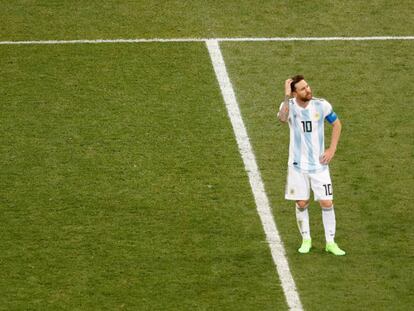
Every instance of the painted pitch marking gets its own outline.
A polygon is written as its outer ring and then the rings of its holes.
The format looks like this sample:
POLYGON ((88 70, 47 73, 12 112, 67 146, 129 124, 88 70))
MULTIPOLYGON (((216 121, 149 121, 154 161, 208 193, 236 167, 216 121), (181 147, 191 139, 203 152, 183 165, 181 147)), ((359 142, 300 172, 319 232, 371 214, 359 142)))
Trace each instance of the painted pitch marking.
POLYGON ((157 42, 161 43, 178 42, 204 42, 208 41, 227 42, 281 42, 304 41, 373 41, 396 40, 414 40, 414 36, 372 36, 368 37, 269 37, 221 38, 151 38, 143 39, 145 38, 131 39, 114 39, 72 40, 39 40, 17 41, 0 41, 0 45, 41 45, 72 44, 91 44, 114 43, 146 43, 157 42))
POLYGON ((290 310, 303 310, 303 308, 291 273, 289 267, 284 248, 283 243, 281 239, 272 214, 269 202, 251 144, 242 118, 233 87, 228 75, 223 57, 220 48, 218 40, 208 40, 206 43, 216 75, 234 132, 242 159, 244 163, 256 204, 257 210, 261 220, 262 224, 280 280, 290 310))

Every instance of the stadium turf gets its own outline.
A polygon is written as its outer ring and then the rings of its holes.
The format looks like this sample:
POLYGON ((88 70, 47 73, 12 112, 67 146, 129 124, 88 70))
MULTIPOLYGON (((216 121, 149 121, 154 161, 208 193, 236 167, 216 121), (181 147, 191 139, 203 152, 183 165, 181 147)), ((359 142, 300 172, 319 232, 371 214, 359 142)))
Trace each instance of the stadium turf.
MULTIPOLYGON (((255 207, 248 182, 205 43, 176 43, 73 45, 0 45, 0 220, 0 310, 287 310, 287 306, 255 207)), ((363 42, 222 42, 221 46, 285 247, 293 275, 305 310, 408 310, 413 303, 412 234, 413 213, 410 208, 409 190, 413 187, 413 114, 412 103, 413 41, 363 42), (325 253, 320 211, 314 202, 311 208, 311 227, 315 248, 306 256, 298 255, 299 237, 291 204, 283 200, 287 153, 288 130, 277 123, 275 112, 281 100, 284 78, 302 72, 313 87, 314 95, 330 100, 343 123, 343 134, 332 166, 337 220, 337 241, 348 253, 340 259, 325 253)), ((344 1, 259 1, 190 1, 110 1, 0 1, 0 41, 33 40, 202 37, 413 36, 412 1, 344 1)))

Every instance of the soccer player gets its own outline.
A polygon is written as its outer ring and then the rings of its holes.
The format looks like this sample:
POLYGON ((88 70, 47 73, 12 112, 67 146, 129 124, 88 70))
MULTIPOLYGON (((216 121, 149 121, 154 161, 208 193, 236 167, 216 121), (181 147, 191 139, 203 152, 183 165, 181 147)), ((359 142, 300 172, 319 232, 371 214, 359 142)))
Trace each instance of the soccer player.
POLYGON ((340 249, 334 240, 336 228, 336 222, 333 203, 333 189, 328 165, 334 156, 341 133, 341 123, 331 106, 326 100, 312 97, 312 90, 302 75, 297 75, 285 81, 285 100, 281 103, 277 118, 282 122, 289 124, 290 132, 290 138, 287 183, 285 193, 285 199, 296 201, 296 217, 299 229, 302 236, 302 243, 298 251, 302 253, 308 253, 312 246, 310 231, 308 209, 310 197, 310 190, 312 189, 315 201, 319 201, 322 211, 322 217, 326 242, 326 251, 338 256, 346 255, 344 251, 340 249), (325 149, 324 140, 324 124, 325 120, 333 126, 332 136, 329 148, 325 149))

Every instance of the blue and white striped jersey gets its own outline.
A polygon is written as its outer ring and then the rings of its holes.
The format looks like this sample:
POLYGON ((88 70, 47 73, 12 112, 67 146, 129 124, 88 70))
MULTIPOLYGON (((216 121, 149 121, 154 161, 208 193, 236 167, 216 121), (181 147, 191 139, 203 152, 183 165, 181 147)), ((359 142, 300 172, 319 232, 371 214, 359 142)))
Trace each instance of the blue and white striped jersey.
MULTIPOLYGON (((304 109, 297 104, 295 99, 289 99, 289 116, 288 120, 290 131, 290 135, 289 156, 288 165, 298 169, 303 172, 310 173, 315 173, 326 169, 327 165, 320 163, 320 157, 325 150, 324 139, 324 122, 325 118, 330 123, 337 121, 337 117, 333 110, 331 104, 324 99, 312 98, 304 109)), ((279 106, 282 107, 283 103, 279 106)))

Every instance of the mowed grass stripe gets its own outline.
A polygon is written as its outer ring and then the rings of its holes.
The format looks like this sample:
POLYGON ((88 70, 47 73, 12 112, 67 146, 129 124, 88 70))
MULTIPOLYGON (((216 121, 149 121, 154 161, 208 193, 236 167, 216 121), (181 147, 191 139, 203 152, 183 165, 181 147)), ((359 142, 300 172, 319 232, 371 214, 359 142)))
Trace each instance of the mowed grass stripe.
POLYGON ((82 310, 109 310, 120 309, 151 310, 255 310, 286 309, 285 302, 255 209, 253 199, 206 49, 204 44, 137 45, 115 45, 1 47, 2 112, 0 125, 2 133, 1 160, 2 237, 0 241, 0 278, 1 304, 3 309, 82 310))
POLYGON ((268 194, 274 209, 275 218, 286 248, 291 268, 305 310, 409 310, 413 301, 410 290, 413 286, 412 249, 413 234, 411 229, 414 215, 408 208, 411 204, 409 193, 413 185, 413 110, 409 100, 414 95, 409 83, 414 67, 413 49, 414 42, 360 42, 244 43, 222 43, 221 48, 234 86, 238 91, 238 99, 268 194), (313 88, 314 96, 325 98, 332 103, 343 124, 343 132, 336 156, 331 164, 337 220, 337 240, 348 253, 341 259, 324 253, 324 236, 320 209, 316 203, 311 203, 310 218, 314 249, 307 257, 297 253, 300 238, 295 219, 293 203, 284 200, 289 134, 288 128, 276 120, 276 113, 283 96, 283 87, 285 78, 301 72, 313 88))
POLYGON ((287 3, 276 1, 262 1, 259 5, 252 1, 229 1, 218 3, 214 1, 193 0, 189 3, 177 0, 162 2, 154 0, 140 1, 130 1, 110 0, 103 5, 98 1, 81 2, 70 0, 58 4, 47 0, 41 0, 34 2, 26 2, 4 1, 0 3, 0 11, 2 15, 0 22, 0 40, 19 40, 51 38, 69 39, 130 38, 146 38, 161 37, 165 38, 184 37, 239 37, 278 36, 282 37, 303 36, 346 36, 413 35, 414 23, 412 16, 413 4, 411 0, 401 0, 396 3, 384 0, 372 2, 355 0, 316 3, 299 1, 287 3), (312 28, 308 25, 312 20, 312 28))

